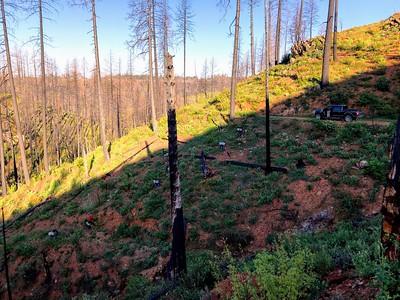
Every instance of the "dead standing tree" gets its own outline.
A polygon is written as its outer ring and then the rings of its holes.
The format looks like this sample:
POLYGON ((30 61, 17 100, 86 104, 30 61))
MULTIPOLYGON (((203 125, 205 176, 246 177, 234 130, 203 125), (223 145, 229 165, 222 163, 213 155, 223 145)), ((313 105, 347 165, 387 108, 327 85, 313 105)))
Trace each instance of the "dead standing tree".
POLYGON ((338 23, 338 9, 339 1, 337 0, 335 0, 335 4, 334 21, 334 27, 333 44, 333 60, 336 61, 337 61, 337 41, 338 23))
POLYGON ((399 247, 400 243, 400 202, 399 198, 400 192, 400 117, 397 122, 396 131, 390 149, 390 156, 391 160, 390 167, 390 171, 387 180, 387 187, 385 188, 382 209, 383 220, 382 225, 381 240, 383 247, 384 245, 385 256, 392 260, 400 259, 400 251, 399 247))
POLYGON ((254 9, 257 4, 258 4, 258 0, 249 0, 248 5, 249 5, 250 23, 250 49, 251 55, 251 72, 252 76, 254 76, 256 72, 256 57, 255 59, 256 53, 255 46, 254 27, 254 9))
MULTIPOLYGON (((234 120, 235 116, 236 91, 237 87, 238 68, 239 62, 239 50, 240 28, 240 24, 241 4, 241 0, 236 0, 236 8, 235 17, 231 25, 231 27, 233 23, 235 27, 234 32, 234 44, 233 48, 232 71, 231 79, 230 94, 230 120, 234 120)), ((221 5, 226 11, 230 5, 231 0, 219 0, 219 5, 221 5)))
POLYGON ((100 59, 99 48, 98 36, 97 23, 96 4, 96 0, 73 0, 71 4, 83 6, 90 10, 91 16, 92 27, 93 39, 95 58, 95 81, 97 86, 96 93, 98 104, 99 113, 100 133, 100 138, 102 146, 104 156, 106 160, 110 160, 110 155, 108 151, 108 147, 106 131, 106 125, 104 104, 102 87, 100 59))
POLYGON ((193 20, 194 17, 189 0, 181 0, 180 4, 177 10, 177 14, 175 18, 177 23, 178 43, 183 43, 184 57, 184 73, 183 77, 184 81, 183 87, 184 99, 184 104, 187 105, 187 93, 186 72, 187 50, 187 40, 193 36, 193 29, 194 25, 193 20))
MULTIPOLYGON (((265 153, 266 157, 265 176, 273 172, 280 172, 287 173, 287 169, 279 167, 273 167, 271 161, 271 152, 270 119, 270 107, 269 84, 269 73, 270 69, 268 60, 265 60, 265 106, 266 120, 265 124, 266 136, 266 151, 265 153)), ((270 56, 268 44, 270 32, 269 29, 269 18, 271 14, 270 12, 271 8, 271 2, 267 0, 264 0, 264 16, 265 20, 264 24, 265 50, 265 58, 270 56)))
POLYGON ((175 82, 173 61, 173 57, 168 53, 166 60, 167 64, 166 85, 168 117, 168 143, 170 184, 172 219, 172 251, 169 266, 170 267, 169 274, 173 279, 177 278, 180 274, 186 272, 186 261, 185 238, 185 224, 183 214, 183 209, 180 184, 180 179, 178 167, 178 151, 177 128, 176 114, 175 89, 175 82))
POLYGON ((23 172, 25 181, 28 185, 30 182, 30 177, 28 169, 24 140, 23 136, 18 105, 17 96, 14 78, 13 71, 13 67, 11 57, 9 41, 8 36, 8 32, 6 15, 5 0, 0 0, 2 21, 3 33, 4 44, 5 48, 8 72, 8 77, 11 91, 13 108, 14 110, 14 116, 17 135, 20 152, 22 167, 23 172))
POLYGON ((329 5, 327 21, 325 39, 324 49, 323 60, 322 72, 321 87, 325 87, 329 85, 329 72, 330 58, 332 39, 333 13, 334 15, 334 1, 336 0, 329 0, 329 5))
POLYGON ((149 77, 148 82, 149 92, 148 96, 151 110, 151 124, 153 132, 157 132, 157 122, 155 106, 154 80, 153 55, 153 36, 154 32, 153 21, 154 23, 153 16, 154 18, 153 9, 154 9, 152 0, 132 0, 130 3, 130 13, 127 15, 132 25, 130 25, 132 33, 131 39, 127 44, 133 49, 139 49, 139 55, 143 55, 148 54, 148 67, 149 77))
POLYGON ((46 37, 44 33, 44 15, 45 13, 49 14, 53 11, 57 11, 54 6, 55 2, 54 0, 31 0, 31 2, 28 9, 31 13, 31 15, 38 15, 39 21, 39 28, 38 37, 33 39, 33 41, 37 41, 39 43, 40 53, 40 68, 41 72, 40 85, 40 90, 42 101, 41 111, 42 123, 42 135, 43 157, 43 163, 45 172, 48 173, 50 164, 49 160, 48 149, 47 107, 47 98, 46 75, 45 46, 45 41, 46 37))
POLYGON ((280 56, 281 38, 281 34, 282 14, 282 0, 278 0, 278 8, 277 21, 276 30, 275 53, 275 65, 278 65, 280 61, 280 56))

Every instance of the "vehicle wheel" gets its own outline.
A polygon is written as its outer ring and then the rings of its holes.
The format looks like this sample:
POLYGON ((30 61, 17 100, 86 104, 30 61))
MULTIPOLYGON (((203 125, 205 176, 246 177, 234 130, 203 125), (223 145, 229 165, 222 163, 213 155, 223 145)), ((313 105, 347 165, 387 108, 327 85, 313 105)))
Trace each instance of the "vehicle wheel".
POLYGON ((353 121, 353 117, 350 115, 346 115, 345 117, 345 121, 348 123, 353 121))
POLYGON ((316 114, 315 117, 317 120, 321 120, 322 118, 321 114, 316 114))

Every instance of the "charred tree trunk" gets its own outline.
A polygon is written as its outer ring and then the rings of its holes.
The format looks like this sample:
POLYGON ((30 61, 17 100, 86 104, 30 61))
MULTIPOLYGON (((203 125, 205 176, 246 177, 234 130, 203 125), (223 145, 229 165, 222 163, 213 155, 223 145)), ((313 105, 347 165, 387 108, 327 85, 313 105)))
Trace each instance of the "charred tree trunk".
POLYGON ((336 0, 329 0, 329 7, 327 21, 325 40, 324 49, 323 59, 322 76, 321 83, 321 87, 325 87, 330 84, 329 83, 329 70, 330 58, 332 39, 333 14, 334 12, 334 1, 336 0))
POLYGON ((95 53, 96 69, 97 91, 97 95, 99 108, 100 126, 100 134, 102 147, 104 156, 107 161, 111 158, 110 157, 108 150, 107 144, 106 129, 105 116, 103 99, 102 95, 101 74, 100 66, 99 47, 98 43, 97 24, 97 18, 95 4, 95 0, 91 0, 92 24, 93 22, 93 34, 95 53))
POLYGON ((230 118, 232 121, 235 117, 235 109, 237 81, 237 74, 239 50, 239 43, 240 21, 240 10, 241 0, 236 0, 236 9, 235 24, 234 47, 233 52, 232 69, 231 86, 230 93, 230 118))
POLYGON ((43 134, 42 138, 43 148, 43 161, 45 172, 48 173, 49 171, 48 147, 47 144, 47 117, 46 119, 47 111, 47 101, 46 78, 45 61, 44 40, 43 19, 42 0, 38 0, 39 9, 40 35, 40 39, 41 73, 41 79, 42 113, 42 126, 43 134))
POLYGON ((156 100, 155 100, 159 109, 160 111, 161 109, 161 98, 160 100, 161 94, 160 90, 161 86, 160 87, 159 73, 158 52, 157 43, 156 25, 155 8, 155 2, 156 1, 152 0, 152 23, 153 29, 152 27, 153 35, 153 41, 154 57, 154 61, 155 81, 156 85, 155 86, 155 96, 156 100))
MULTIPOLYGON (((266 121, 265 125, 266 135, 266 164, 265 175, 269 174, 271 169, 271 153, 270 149, 271 145, 270 136, 270 110, 269 87, 269 62, 270 61, 266 60, 265 67, 265 107, 266 121)), ((270 3, 266 0, 264 4, 265 8, 265 35, 264 33, 265 39, 265 57, 269 57, 270 54, 268 45, 270 32, 269 31, 269 25, 270 8, 271 10, 270 3)))
POLYGON ((12 300, 12 295, 11 290, 9 273, 8 264, 8 258, 6 240, 6 231, 4 214, 4 210, 2 207, 2 224, 3 244, 3 248, 4 262, 5 274, 6 278, 7 288, 8 299, 11 300, 12 300))
POLYGON ((1 171, 0 169, 1 176, 2 194, 4 197, 7 193, 7 184, 5 172, 5 157, 4 146, 3 127, 2 120, 3 120, 1 112, 1 105, 0 108, 0 165, 1 171))
POLYGON ((5 7, 4 0, 1 0, 0 4, 1 4, 2 23, 3 29, 3 36, 7 62, 8 74, 10 85, 11 90, 13 107, 14 111, 15 124, 17 133, 19 147, 20 151, 22 167, 23 172, 25 181, 28 185, 30 182, 30 177, 27 164, 25 147, 24 143, 19 112, 15 83, 13 73, 12 63, 10 50, 8 36, 5 7))
POLYGON ((152 17, 153 13, 152 12, 154 8, 152 5, 152 0, 148 0, 148 10, 147 14, 148 30, 148 48, 149 58, 148 56, 149 62, 149 97, 151 108, 151 120, 152 130, 157 133, 157 121, 155 107, 154 85, 153 66, 153 34, 156 34, 153 32, 152 17))
POLYGON ((170 261, 170 276, 175 279, 182 273, 186 272, 186 261, 185 238, 185 224, 183 216, 183 210, 181 194, 179 170, 178 169, 178 147, 177 132, 176 109, 175 97, 174 93, 175 87, 175 82, 173 60, 173 58, 169 53, 166 60, 168 64, 168 70, 166 78, 167 92, 168 124, 169 163, 171 198, 172 220, 172 251, 170 261))
POLYGON ((254 0, 250 0, 249 2, 250 14, 250 35, 251 59, 251 70, 252 76, 254 76, 256 72, 255 65, 255 51, 254 32, 254 4, 255 6, 254 0))
POLYGON ((277 17, 276 34, 275 53, 275 65, 279 64, 280 60, 280 50, 281 30, 281 26, 282 20, 281 22, 282 16, 282 0, 278 0, 278 13, 277 17))
POLYGON ((337 0, 335 0, 335 5, 334 22, 334 28, 333 45, 333 60, 336 61, 337 61, 337 40, 338 22, 338 9, 339 1, 337 0))
POLYGON ((400 251, 399 247, 400 237, 400 173, 400 119, 399 117, 397 124, 395 135, 390 149, 391 167, 387 180, 388 184, 385 190, 382 208, 383 222, 382 224, 381 241, 384 248, 384 252, 386 257, 391 260, 396 260, 400 259, 400 251))

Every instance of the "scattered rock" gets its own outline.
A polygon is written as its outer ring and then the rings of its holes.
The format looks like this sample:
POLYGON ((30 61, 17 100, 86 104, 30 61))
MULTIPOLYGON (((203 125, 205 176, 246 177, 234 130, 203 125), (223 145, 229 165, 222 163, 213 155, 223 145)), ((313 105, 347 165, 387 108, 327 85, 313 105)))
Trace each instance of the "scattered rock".
POLYGON ((312 233, 324 228, 333 222, 334 218, 334 215, 333 208, 323 210, 313 215, 301 224, 300 232, 308 233, 312 233))
POLYGON ((153 179, 153 184, 154 188, 159 188, 161 185, 161 181, 157 179, 155 179, 154 181, 153 179))
POLYGON ((363 160, 363 161, 358 162, 355 167, 357 169, 361 169, 359 170, 367 168, 369 165, 368 161, 363 160))
POLYGON ((55 230, 52 230, 48 232, 48 236, 51 238, 57 237, 59 233, 58 230, 54 229, 55 230))
POLYGON ((388 30, 399 30, 400 32, 400 13, 396 13, 388 19, 386 21, 384 25, 383 24, 383 29, 388 30))

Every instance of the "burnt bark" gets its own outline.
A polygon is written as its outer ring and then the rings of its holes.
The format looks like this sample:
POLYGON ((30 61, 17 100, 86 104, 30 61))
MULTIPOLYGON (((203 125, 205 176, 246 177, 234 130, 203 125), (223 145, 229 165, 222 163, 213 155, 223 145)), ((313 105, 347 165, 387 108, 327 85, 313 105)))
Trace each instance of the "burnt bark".
POLYGON ((334 1, 336 0, 329 0, 329 5, 327 21, 325 40, 324 49, 323 59, 322 76, 321 83, 321 87, 325 87, 330 84, 329 83, 329 72, 330 58, 332 39, 333 13, 334 15, 334 1))
POLYGON ((334 22, 334 28, 333 45, 333 57, 334 61, 337 61, 337 40, 338 22, 338 9, 339 1, 337 0, 335 0, 335 5, 334 22))
POLYGON ((174 93, 175 87, 175 82, 173 60, 173 58, 169 53, 166 59, 167 65, 167 73, 166 77, 167 95, 168 121, 168 142, 170 187, 172 223, 172 251, 170 259, 170 276, 175 279, 182 273, 186 272, 186 261, 185 238, 185 224, 183 216, 183 210, 180 183, 180 177, 178 167, 178 145, 177 132, 176 109, 174 93))
POLYGON ((231 89, 230 90, 230 118, 232 121, 235 117, 235 109, 237 81, 237 76, 239 49, 239 44, 240 22, 240 14, 241 0, 237 0, 236 3, 235 29, 234 40, 233 56, 232 65, 231 89))
POLYGON ((390 170, 387 180, 387 186, 385 189, 382 210, 383 219, 382 223, 381 240, 384 250, 385 256, 390 260, 396 260, 400 259, 400 251, 399 247, 400 237, 400 166, 400 117, 399 117, 394 138, 390 148, 389 155, 391 159, 390 170))

